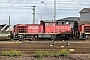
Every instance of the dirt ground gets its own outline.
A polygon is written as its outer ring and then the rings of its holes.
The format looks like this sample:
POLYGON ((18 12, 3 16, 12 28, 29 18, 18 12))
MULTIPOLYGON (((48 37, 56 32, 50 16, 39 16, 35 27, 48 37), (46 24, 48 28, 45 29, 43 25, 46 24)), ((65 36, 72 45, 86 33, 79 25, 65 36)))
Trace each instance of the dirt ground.
POLYGON ((90 60, 90 54, 71 54, 67 56, 54 57, 44 57, 41 59, 33 57, 29 55, 26 55, 14 57, 2 56, 0 56, 0 60, 90 60))
POLYGON ((39 50, 46 51, 58 51, 62 49, 74 49, 75 51, 71 53, 74 54, 80 54, 78 53, 83 54, 90 53, 90 41, 69 41, 69 46, 66 46, 66 42, 68 41, 55 41, 55 45, 53 46, 49 46, 53 43, 50 41, 19 41, 18 42, 16 41, 11 42, 13 41, 7 41, 9 42, 5 41, 3 42, 2 40, 0 43, 0 51, 4 50, 8 51, 9 50, 16 50, 24 52, 26 54, 32 54, 36 52, 37 51, 41 51, 39 50), (63 46, 65 47, 60 47, 63 46))
POLYGON ((23 52, 23 56, 12 57, 6 56, 0 56, 0 60, 36 60, 38 59, 33 57, 29 54, 33 54, 37 51, 41 51, 39 50, 46 51, 58 51, 62 49, 73 49, 76 51, 71 52, 71 54, 67 56, 63 57, 64 56, 58 57, 43 57, 43 59, 41 60, 90 60, 90 41, 68 41, 69 42, 69 46, 66 46, 67 41, 55 41, 54 43, 56 44, 54 46, 50 46, 52 43, 52 41, 0 41, 0 51, 6 50, 5 51, 11 50, 15 50, 22 51, 23 52), (63 48, 60 46, 65 46, 63 48))

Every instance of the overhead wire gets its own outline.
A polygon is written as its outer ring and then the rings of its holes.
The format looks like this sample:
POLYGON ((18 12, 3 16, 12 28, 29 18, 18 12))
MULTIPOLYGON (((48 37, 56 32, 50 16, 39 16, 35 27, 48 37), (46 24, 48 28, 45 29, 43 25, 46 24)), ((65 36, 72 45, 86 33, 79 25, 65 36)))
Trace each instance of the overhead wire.
MULTIPOLYGON (((33 3, 35 5, 41 6, 40 2, 41 3, 41 1, 38 1, 38 0, 34 0, 34 2, 30 0, 23 0, 23 1, 22 0, 6 0, 6 1, 1 1, 0 3, 3 4, 5 3, 9 4, 10 6, 2 6, 0 7, 1 8, 1 10, 7 9, 7 12, 8 10, 12 10, 13 13, 15 10, 20 10, 21 11, 21 10, 29 10, 30 9, 31 10, 32 8, 31 6, 33 3)), ((60 1, 60 0, 58 0, 56 2, 57 3, 57 6, 60 6, 60 8, 57 7, 57 9, 56 10, 60 10, 60 11, 77 11, 79 7, 77 6, 75 7, 74 6, 71 7, 71 6, 70 6, 71 4, 78 4, 82 6, 82 5, 90 5, 89 3, 78 3, 78 2, 81 2, 79 0, 66 0, 66 1, 64 1, 62 0, 60 1), (64 7, 64 4, 67 4, 68 5, 67 7, 64 7), (63 6, 63 8, 61 6, 63 6), (60 6, 60 5, 62 5, 60 6)), ((53 4, 54 2, 49 2, 48 1, 44 3, 46 7, 47 6, 48 7, 51 8, 52 5, 50 5, 52 3, 53 4)), ((55 9, 52 7, 52 8, 55 9)), ((48 11, 49 14, 49 11, 48 11)), ((90 2, 90 1, 88 0, 90 2)), ((81 7, 80 7, 81 8, 81 7)), ((38 8, 37 8, 38 9, 38 8)), ((24 12, 23 13, 24 13, 24 12)))
MULTIPOLYGON (((42 0, 4 0, 0 2, 0 14, 23 14, 21 15, 26 14, 32 14, 32 7, 30 7, 34 5, 39 7, 36 8, 36 14, 38 14, 45 15, 43 14, 48 15, 50 15, 48 14, 53 15, 53 10, 54 10, 53 5, 54 7, 54 2, 51 0, 43 2, 42 0), (42 9, 45 9, 46 6, 46 9, 52 9, 51 11, 49 10, 45 11, 47 10, 44 10, 41 12, 42 9), (44 3, 41 3, 42 2, 44 3)), ((57 0, 56 3, 56 7, 57 5, 56 9, 58 16, 61 15, 62 12, 64 14, 65 13, 69 14, 67 13, 72 13, 79 12, 79 10, 83 7, 84 9, 84 6, 90 6, 89 2, 90 4, 90 1, 88 0, 88 2, 86 3, 81 3, 81 1, 79 0, 64 0, 66 1, 62 0, 57 0)), ((30 21, 28 20, 27 20, 26 23, 30 21)))

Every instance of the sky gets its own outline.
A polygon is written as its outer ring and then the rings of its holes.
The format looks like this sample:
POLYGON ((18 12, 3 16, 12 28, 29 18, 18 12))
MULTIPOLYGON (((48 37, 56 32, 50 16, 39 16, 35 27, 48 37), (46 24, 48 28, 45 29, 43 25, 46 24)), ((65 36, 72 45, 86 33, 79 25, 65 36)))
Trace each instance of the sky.
MULTIPOLYGON (((32 11, 33 7, 31 6, 36 6, 35 11, 35 17, 36 23, 39 23, 40 20, 50 20, 54 19, 54 0, 0 0, 0 24, 10 24, 8 23, 9 17, 10 14, 10 19, 11 23, 10 23, 12 26, 16 24, 29 24, 33 23, 33 9, 32 11)), ((79 11, 84 8, 90 8, 90 0, 56 0, 56 19, 59 19, 69 17, 78 17, 80 16, 79 11)))

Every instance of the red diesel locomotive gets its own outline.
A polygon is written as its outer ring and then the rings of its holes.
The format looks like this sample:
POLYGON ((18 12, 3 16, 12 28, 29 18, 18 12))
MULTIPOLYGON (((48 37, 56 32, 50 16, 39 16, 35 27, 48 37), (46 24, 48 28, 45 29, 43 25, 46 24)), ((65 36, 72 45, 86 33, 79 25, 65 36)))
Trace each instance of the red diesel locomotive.
POLYGON ((71 34, 71 29, 70 24, 58 23, 57 23, 53 21, 42 21, 41 19, 40 24, 18 24, 14 26, 14 30, 13 37, 14 39, 23 40, 27 39, 30 40, 43 39, 60 39, 65 38, 69 39, 71 34))
POLYGON ((67 21, 63 22, 53 21, 45 21, 41 20, 40 23, 41 24, 16 24, 14 27, 14 31, 15 32, 11 33, 11 37, 10 35, 11 39, 24 40, 30 40, 45 39, 50 39, 50 40, 54 39, 58 40, 57 39, 61 40, 62 39, 90 39, 90 21, 67 21), (74 28, 71 28, 70 23, 70 22, 74 22, 73 27, 74 28))

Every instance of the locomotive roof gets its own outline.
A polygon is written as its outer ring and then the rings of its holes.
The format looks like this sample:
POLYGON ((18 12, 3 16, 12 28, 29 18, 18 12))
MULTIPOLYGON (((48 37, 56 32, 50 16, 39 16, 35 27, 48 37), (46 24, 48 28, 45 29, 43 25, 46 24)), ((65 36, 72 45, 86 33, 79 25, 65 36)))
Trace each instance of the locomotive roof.
POLYGON ((73 22, 80 20, 80 17, 67 17, 62 19, 56 20, 58 21, 62 21, 73 22))
POLYGON ((55 22, 52 20, 43 20, 43 22, 48 23, 55 22))
POLYGON ((40 24, 17 24, 13 26, 15 26, 17 25, 18 26, 26 26, 31 25, 35 26, 40 24))
POLYGON ((16 24, 19 25, 40 25, 38 24, 16 24))
POLYGON ((54 21, 52 20, 43 20, 43 22, 49 22, 47 23, 52 22, 60 22, 58 21, 63 22, 75 22, 81 19, 79 18, 81 17, 68 17, 60 19, 54 21))

